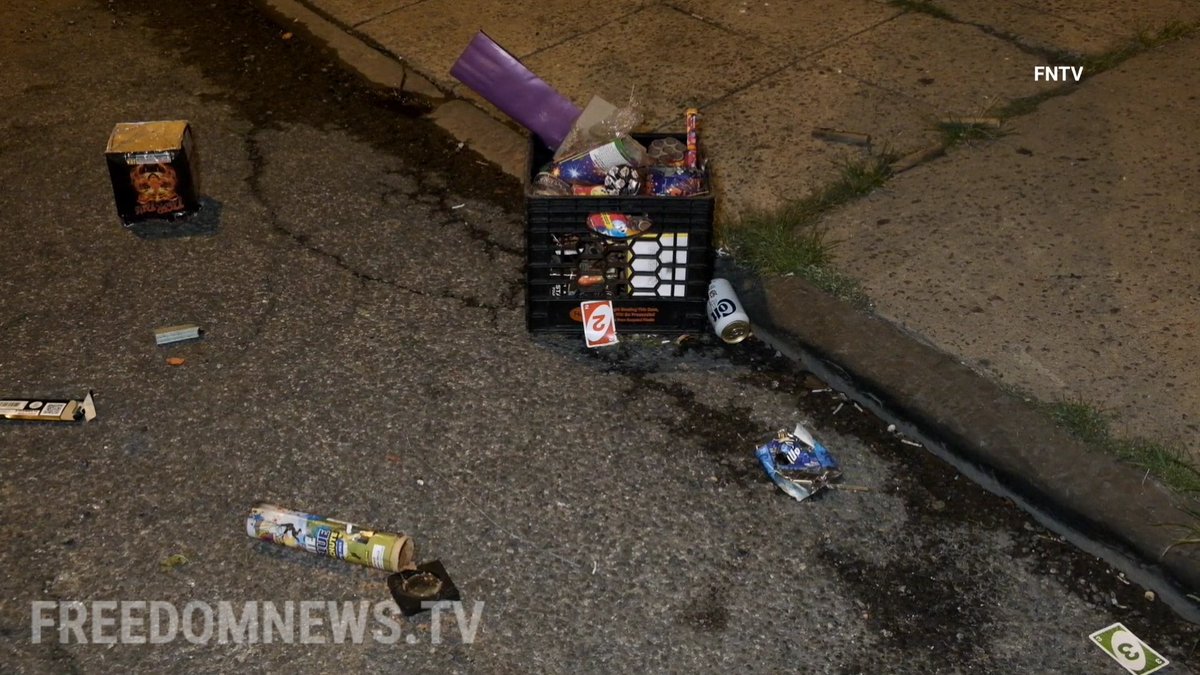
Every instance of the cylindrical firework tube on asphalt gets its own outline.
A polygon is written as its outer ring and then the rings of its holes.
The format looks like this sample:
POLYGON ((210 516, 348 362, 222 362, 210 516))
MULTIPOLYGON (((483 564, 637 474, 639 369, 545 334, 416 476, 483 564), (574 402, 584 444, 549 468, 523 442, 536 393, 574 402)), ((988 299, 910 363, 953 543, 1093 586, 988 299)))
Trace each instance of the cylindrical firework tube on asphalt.
POLYGON ((246 519, 246 531, 249 536, 286 547, 302 549, 308 552, 335 558, 349 562, 394 572, 411 567, 414 554, 413 541, 406 535, 365 529, 351 523, 287 509, 261 502, 252 507, 246 519))

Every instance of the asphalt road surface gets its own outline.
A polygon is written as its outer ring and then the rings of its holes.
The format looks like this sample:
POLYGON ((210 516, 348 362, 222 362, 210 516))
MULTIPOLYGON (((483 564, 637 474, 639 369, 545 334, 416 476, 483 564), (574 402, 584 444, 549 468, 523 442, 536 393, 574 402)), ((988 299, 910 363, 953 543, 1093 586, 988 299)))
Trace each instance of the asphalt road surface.
POLYGON ((684 343, 628 335, 618 348, 587 351, 579 340, 530 337, 524 327, 520 187, 415 115, 416 103, 364 89, 301 37, 286 38, 249 3, 9 1, 0 9, 0 397, 79 395, 93 389, 100 417, 90 424, 0 426, 0 486, 9 542, 1 554, 0 654, 6 672, 793 671, 806 673, 1123 673, 1086 636, 1119 620, 1174 662, 1166 672, 1195 672, 1200 631, 1143 594, 1146 591, 1044 530, 1007 501, 979 489, 755 340, 729 348, 707 335, 684 343), (420 561, 441 559, 463 594, 463 623, 453 613, 372 621, 359 643, 333 644, 332 614, 323 603, 310 614, 308 640, 222 643, 202 609, 286 602, 385 603, 386 573, 261 543, 246 536, 245 511, 259 499, 412 535, 420 561), (196 133, 204 215, 182 229, 125 230, 118 222, 102 152, 112 125, 121 121, 189 119, 196 133), (752 455, 773 431, 803 420, 867 492, 829 492, 797 504, 765 481, 752 455), (36 602, 78 602, 94 616, 97 600, 192 605, 186 630, 161 644, 91 644, 119 629, 58 633, 56 622, 68 606, 50 605, 49 625, 33 640, 36 602), (198 323, 208 332, 200 343, 156 348, 150 331, 161 324, 198 323))

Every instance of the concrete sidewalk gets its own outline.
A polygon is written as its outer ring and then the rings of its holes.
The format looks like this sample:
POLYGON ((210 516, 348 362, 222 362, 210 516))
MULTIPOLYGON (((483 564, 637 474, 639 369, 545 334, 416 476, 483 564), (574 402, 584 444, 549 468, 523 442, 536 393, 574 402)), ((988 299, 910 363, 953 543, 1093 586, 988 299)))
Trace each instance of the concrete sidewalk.
MULTIPOLYGON (((824 222, 839 239, 838 268, 862 280, 879 313, 915 339, 994 381, 1017 386, 1046 401, 1079 400, 1119 415, 1122 431, 1178 446, 1200 461, 1200 368, 1194 351, 1200 326, 1199 206, 1184 196, 1196 185, 1200 130, 1195 98, 1200 41, 1187 37, 1085 81, 1006 124, 1001 140, 955 147, 948 155, 898 176, 867 198, 827 214, 824 222)), ((840 166, 885 148, 900 155, 938 141, 937 119, 995 114, 1012 101, 1050 94, 1063 84, 1034 81, 1035 65, 1058 65, 1066 57, 1103 57, 1129 44, 1138 34, 1200 21, 1200 1, 1180 0, 1156 2, 1061 0, 1046 3, 939 0, 935 2, 654 0, 514 4, 497 0, 303 0, 304 5, 347 34, 373 45, 419 75, 405 88, 473 102, 510 126, 510 121, 448 75, 450 67, 476 30, 483 29, 557 89, 582 105, 595 93, 615 103, 636 96, 651 128, 681 130, 683 109, 696 105, 703 113, 702 137, 717 170, 718 204, 727 218, 750 208, 772 208, 837 181, 840 166), (871 150, 818 141, 809 134, 815 126, 870 133, 871 150)), ((822 354, 836 355, 856 337, 787 326, 812 315, 773 296, 760 304, 770 322, 822 354)), ((484 155, 515 171, 523 150, 517 134, 487 134, 461 121, 453 130, 484 155)), ((1164 538, 1118 535, 1117 539, 1149 559, 1164 538)), ((859 378, 887 388, 886 378, 863 372, 859 378)), ((1086 485, 1064 485, 1073 500, 1086 485)), ((294 0, 263 0, 277 10, 294 0)), ((470 107, 458 99, 438 111, 470 107)), ((791 286, 767 281, 766 292, 791 286)))

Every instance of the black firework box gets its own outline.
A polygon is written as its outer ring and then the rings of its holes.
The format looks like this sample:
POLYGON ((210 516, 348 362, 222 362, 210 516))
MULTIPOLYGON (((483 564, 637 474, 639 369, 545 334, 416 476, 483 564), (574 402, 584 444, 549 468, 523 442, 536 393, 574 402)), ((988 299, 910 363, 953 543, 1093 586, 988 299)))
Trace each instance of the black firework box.
POLYGON ((196 213, 200 206, 197 191, 197 178, 194 168, 195 155, 190 127, 187 121, 155 121, 117 124, 110 135, 105 153, 119 216, 126 226, 149 220, 174 220, 196 213))

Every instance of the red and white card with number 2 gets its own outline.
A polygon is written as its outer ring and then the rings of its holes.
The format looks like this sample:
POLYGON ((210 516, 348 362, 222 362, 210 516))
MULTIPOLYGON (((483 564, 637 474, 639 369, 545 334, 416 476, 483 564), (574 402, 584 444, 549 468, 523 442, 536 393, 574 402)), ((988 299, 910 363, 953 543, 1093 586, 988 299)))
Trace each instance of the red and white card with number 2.
POLYGON ((617 344, 618 340, 616 333, 614 309, 611 301, 586 301, 581 303, 586 346, 592 348, 617 344))

